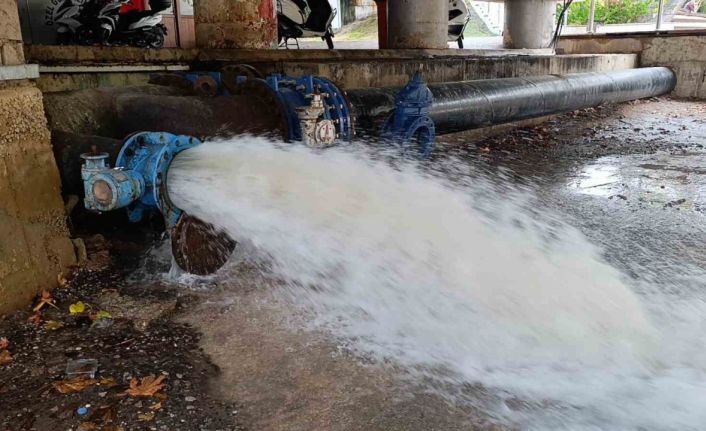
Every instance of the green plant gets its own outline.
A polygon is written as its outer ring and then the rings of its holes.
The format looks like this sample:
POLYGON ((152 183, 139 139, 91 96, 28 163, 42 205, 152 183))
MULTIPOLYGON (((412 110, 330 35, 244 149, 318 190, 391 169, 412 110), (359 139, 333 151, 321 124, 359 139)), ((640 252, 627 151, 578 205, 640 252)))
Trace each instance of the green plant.
MULTIPOLYGON (((641 22, 651 17, 653 12, 657 6, 659 0, 596 0, 595 21, 605 24, 619 24, 641 22)), ((586 0, 581 2, 574 2, 569 9, 568 18, 569 25, 587 25, 590 12, 590 1, 586 0)), ((561 6, 558 6, 557 13, 561 12, 561 6)))

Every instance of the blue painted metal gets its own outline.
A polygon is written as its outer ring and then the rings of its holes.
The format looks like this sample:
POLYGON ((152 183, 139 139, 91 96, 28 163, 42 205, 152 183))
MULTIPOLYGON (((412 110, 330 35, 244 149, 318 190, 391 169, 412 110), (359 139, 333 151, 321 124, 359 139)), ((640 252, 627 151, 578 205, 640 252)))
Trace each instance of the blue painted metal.
POLYGON ((116 160, 116 167, 111 169, 105 163, 107 156, 81 155, 87 161, 81 171, 86 194, 85 205, 87 209, 97 211, 106 211, 122 208, 127 208, 129 219, 134 222, 139 221, 147 211, 159 211, 163 214, 167 227, 173 227, 181 215, 181 210, 173 206, 163 185, 169 166, 176 155, 182 151, 200 144, 200 140, 187 136, 179 136, 167 133, 151 132, 142 132, 131 135, 125 142, 116 160), (110 199, 101 199, 96 197, 96 191, 105 190, 106 184, 110 189, 110 199))
POLYGON ((140 173, 109 168, 106 163, 108 156, 107 152, 97 154, 85 154, 81 156, 86 162, 82 169, 82 177, 84 181, 85 203, 86 208, 96 211, 106 211, 126 206, 143 194, 145 183, 140 173))
POLYGON ((226 88, 223 83, 223 75, 219 72, 206 71, 204 72, 193 72, 175 72, 179 75, 182 76, 186 79, 192 83, 192 85, 196 85, 198 79, 204 76, 208 76, 212 78, 216 82, 217 86, 217 95, 228 96, 230 94, 226 88))
POLYGON ((436 133, 434 123, 429 116, 429 111, 433 101, 432 93, 424 81, 421 74, 417 72, 407 85, 398 93, 395 99, 395 110, 386 121, 382 129, 381 138, 385 141, 392 143, 406 150, 416 151, 422 157, 428 157, 433 150, 436 133))
POLYGON ((330 80, 312 75, 308 75, 298 78, 277 74, 273 74, 264 79, 285 113, 289 132, 289 141, 302 141, 301 123, 297 113, 297 108, 309 106, 312 95, 317 92, 324 94, 323 101, 326 109, 321 118, 333 120, 339 140, 350 141, 354 135, 354 130, 351 118, 351 113, 344 93, 330 80))

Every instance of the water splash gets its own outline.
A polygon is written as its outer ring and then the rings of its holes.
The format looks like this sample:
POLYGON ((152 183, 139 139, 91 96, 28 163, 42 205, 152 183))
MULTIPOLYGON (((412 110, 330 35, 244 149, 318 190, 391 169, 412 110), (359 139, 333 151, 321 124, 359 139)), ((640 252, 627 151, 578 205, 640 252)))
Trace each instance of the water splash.
POLYGON ((706 359, 691 356, 690 339, 675 343, 670 330, 703 321, 706 310, 702 304, 683 306, 661 307, 660 325, 680 312, 683 318, 667 327, 652 325, 654 307, 627 288, 620 273, 602 260, 598 250, 550 211, 540 208, 530 192, 494 179, 463 175, 465 167, 457 163, 442 167, 453 183, 412 164, 396 161, 395 166, 345 148, 319 152, 296 146, 286 147, 258 138, 242 138, 231 141, 207 143, 179 155, 169 169, 169 193, 176 206, 225 230, 236 240, 246 241, 269 258, 272 272, 286 282, 283 293, 314 312, 314 324, 331 332, 361 354, 393 360, 409 367, 410 372, 454 383, 479 383, 494 390, 499 401, 492 414, 519 426, 540 429, 696 429, 706 422, 706 359), (521 408, 509 408, 508 399, 524 399, 521 408))

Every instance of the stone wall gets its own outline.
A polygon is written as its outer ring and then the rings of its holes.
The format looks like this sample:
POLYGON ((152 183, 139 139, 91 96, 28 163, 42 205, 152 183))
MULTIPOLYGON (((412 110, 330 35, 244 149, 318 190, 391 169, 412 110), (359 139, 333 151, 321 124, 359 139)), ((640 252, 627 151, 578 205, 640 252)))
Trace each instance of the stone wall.
POLYGON ((59 175, 50 143, 50 136, 43 108, 42 94, 32 81, 26 80, 36 68, 23 65, 24 61, 17 6, 15 0, 0 0, 0 47, 1 51, 0 78, 0 315, 29 304, 38 291, 56 286, 57 276, 75 262, 74 250, 67 231, 65 209, 61 198, 59 175))
POLYGON ((20 23, 18 13, 17 3, 13 0, 0 0, 0 65, 16 65, 24 63, 24 58, 20 23))
POLYGON ((60 196, 60 185, 58 172, 52 151, 40 91, 30 82, 13 82, 0 83, 0 315, 27 304, 40 289, 54 287, 57 282, 57 275, 75 262, 74 250, 68 234, 63 203, 60 196))
POLYGON ((677 86, 673 94, 679 97, 706 99, 706 32, 700 31, 680 31, 682 32, 632 34, 577 36, 568 36, 561 39, 559 49, 562 53, 571 54, 631 53, 639 55, 639 64, 644 67, 655 66, 664 66, 672 68, 678 77, 677 86))

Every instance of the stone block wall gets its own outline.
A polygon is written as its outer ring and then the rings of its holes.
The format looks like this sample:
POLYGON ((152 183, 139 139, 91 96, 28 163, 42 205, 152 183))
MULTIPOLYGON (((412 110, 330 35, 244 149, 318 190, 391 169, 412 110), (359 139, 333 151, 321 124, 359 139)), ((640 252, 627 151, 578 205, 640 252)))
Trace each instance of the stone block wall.
POLYGON ((27 305, 40 290, 53 288, 57 283, 57 276, 76 262, 73 245, 69 238, 58 170, 51 147, 41 92, 32 81, 24 79, 31 68, 23 66, 24 58, 16 0, 0 0, 0 55, 0 116, 0 315, 27 305))
POLYGON ((16 65, 24 63, 24 58, 21 31, 17 4, 15 0, 0 0, 0 65, 16 65))
POLYGON ((57 283, 57 275, 76 262, 74 251, 68 232, 63 202, 60 193, 60 182, 57 168, 52 151, 43 106, 41 92, 31 82, 0 82, 0 315, 28 304, 39 290, 53 288, 57 283))

